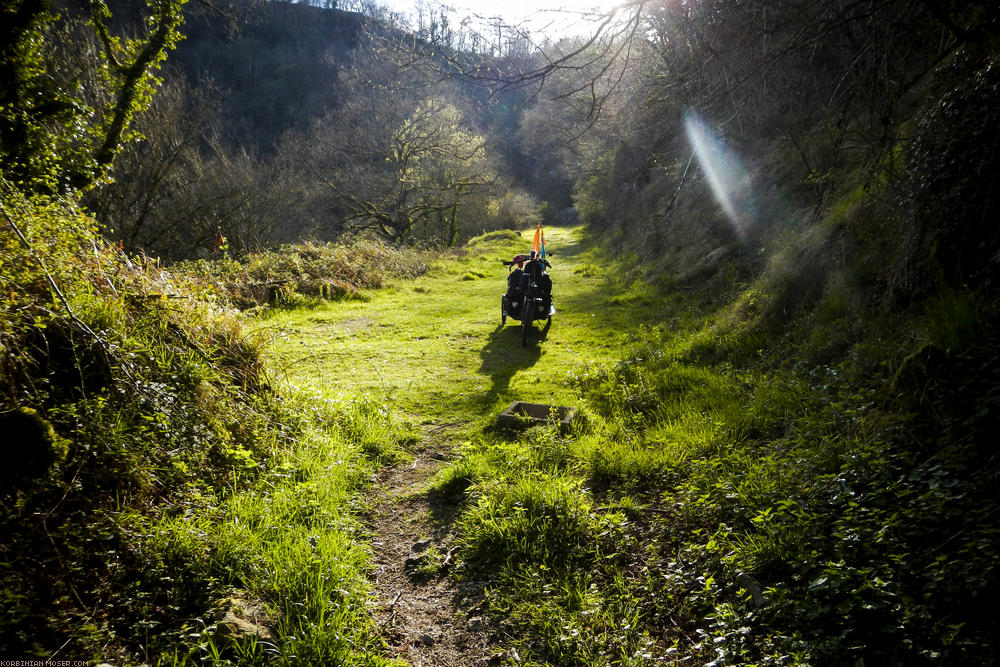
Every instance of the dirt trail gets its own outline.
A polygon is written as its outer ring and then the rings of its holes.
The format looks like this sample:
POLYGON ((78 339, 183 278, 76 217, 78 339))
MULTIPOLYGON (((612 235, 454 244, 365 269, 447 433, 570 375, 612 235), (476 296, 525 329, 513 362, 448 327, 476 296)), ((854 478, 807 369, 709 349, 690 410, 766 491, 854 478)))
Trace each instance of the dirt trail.
POLYGON ((463 583, 460 588, 449 575, 456 547, 452 523, 458 511, 456 498, 432 498, 422 492, 431 476, 451 458, 451 444, 442 444, 441 431, 432 429, 415 452, 415 460, 382 470, 374 485, 367 525, 373 536, 372 543, 377 622, 393 656, 405 660, 414 667, 465 667, 500 664, 504 653, 489 633, 482 585, 476 582, 463 583))

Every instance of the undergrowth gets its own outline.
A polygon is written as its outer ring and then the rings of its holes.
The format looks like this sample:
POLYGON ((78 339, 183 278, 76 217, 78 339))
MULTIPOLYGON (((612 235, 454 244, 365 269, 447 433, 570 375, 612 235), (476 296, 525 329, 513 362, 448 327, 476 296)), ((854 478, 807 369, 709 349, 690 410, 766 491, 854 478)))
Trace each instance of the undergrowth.
MULTIPOLYGON (((93 222, 68 202, 23 197, 4 185, 0 246, 0 426, 4 468, 0 483, 5 510, 0 523, 5 539, 0 549, 0 655, 30 659, 79 659, 131 664, 386 664, 367 607, 367 556, 356 537, 358 526, 353 499, 380 460, 391 460, 411 435, 410 428, 370 400, 334 402, 295 394, 269 373, 260 339, 247 333, 240 315, 210 282, 187 270, 180 277, 152 262, 128 257, 102 240, 93 222)), ((345 250, 345 262, 362 254, 386 270, 389 257, 376 248, 345 250)), ((357 278, 359 286, 379 279, 357 278)))
POLYGON ((492 610, 523 665, 601 665, 692 664, 728 665, 993 664, 998 624, 991 604, 1000 589, 996 453, 990 443, 1000 415, 1000 361, 995 348, 997 311, 988 294, 944 292, 918 307, 893 312, 837 302, 836 276, 810 296, 803 296, 784 323, 770 307, 778 289, 767 275, 744 286, 733 302, 723 297, 706 309, 705 293, 689 293, 691 311, 704 314, 637 331, 618 363, 605 368, 587 367, 567 378, 591 407, 590 426, 565 435, 545 426, 512 436, 487 427, 465 447, 462 458, 438 477, 431 492, 464 493, 462 578, 489 580, 492 610))
POLYGON ((380 242, 360 239, 349 244, 304 242, 248 255, 236 260, 226 258, 181 262, 170 268, 174 275, 189 277, 199 284, 210 285, 238 308, 274 305, 295 306, 323 300, 361 298, 361 290, 381 287, 391 278, 416 278, 428 270, 425 253, 416 250, 391 248, 380 242))

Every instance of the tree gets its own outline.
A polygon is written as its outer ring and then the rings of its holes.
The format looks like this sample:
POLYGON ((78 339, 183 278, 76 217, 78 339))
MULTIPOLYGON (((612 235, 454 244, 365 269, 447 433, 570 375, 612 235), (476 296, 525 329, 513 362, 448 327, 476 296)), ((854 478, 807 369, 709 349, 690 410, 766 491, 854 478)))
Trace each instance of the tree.
POLYGON ((4 0, 0 8, 0 117, 0 165, 6 177, 26 189, 45 192, 62 192, 74 188, 85 188, 101 178, 112 163, 137 114, 148 106, 157 81, 155 73, 180 38, 184 0, 148 0, 139 38, 122 38, 111 33, 111 13, 104 0, 88 0, 89 21, 85 24, 71 17, 68 10, 56 11, 49 0, 4 0), (76 53, 84 62, 59 61, 59 56, 69 52, 60 43, 68 38, 93 42, 95 48, 79 48, 76 53), (76 72, 91 72, 98 91, 85 89, 76 72))
MULTIPOLYGON (((196 239, 203 235, 190 228, 182 213, 187 207, 181 204, 196 185, 203 144, 216 128, 214 120, 219 108, 219 93, 205 83, 195 91, 182 76, 172 76, 157 94, 151 106, 134 126, 142 138, 126 144, 109 173, 111 179, 95 188, 87 196, 87 206, 106 227, 110 237, 130 252, 144 251, 150 254, 169 257, 183 254, 178 239, 196 239)), ((189 250, 188 242, 182 250, 189 250)))
POLYGON ((340 222, 345 228, 359 232, 370 231, 395 242, 408 243, 418 238, 452 245, 461 236, 465 209, 491 188, 497 179, 495 166, 487 154, 485 137, 471 128, 465 114, 454 103, 463 96, 420 58, 399 43, 376 42, 381 48, 376 51, 364 46, 358 50, 340 77, 345 101, 334 113, 316 122, 307 139, 302 140, 309 156, 311 178, 320 178, 333 190, 343 211, 340 222))
MULTIPOLYGON (((440 98, 430 98, 417 104, 410 114, 384 132, 357 138, 374 142, 363 148, 369 159, 351 164, 344 163, 329 181, 349 210, 349 226, 357 230, 373 230, 387 238, 406 243, 416 236, 452 244, 458 240, 462 202, 478 189, 489 186, 496 176, 485 154, 485 139, 466 128, 458 108, 440 98)), ((356 157, 361 153, 355 144, 350 153, 356 157)))

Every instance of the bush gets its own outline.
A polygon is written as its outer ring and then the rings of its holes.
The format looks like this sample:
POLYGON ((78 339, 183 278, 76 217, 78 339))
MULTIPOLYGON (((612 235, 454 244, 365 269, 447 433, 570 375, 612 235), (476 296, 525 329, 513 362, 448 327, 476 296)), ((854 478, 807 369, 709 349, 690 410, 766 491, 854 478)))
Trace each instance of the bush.
POLYGON ((360 298, 361 290, 379 288, 390 279, 419 277, 427 271, 428 265, 424 255, 412 249, 394 249, 378 242, 360 240, 348 245, 329 243, 301 243, 245 256, 238 261, 231 260, 182 262, 172 267, 172 272, 198 282, 211 284, 239 308, 285 304, 302 297, 329 300, 360 298))

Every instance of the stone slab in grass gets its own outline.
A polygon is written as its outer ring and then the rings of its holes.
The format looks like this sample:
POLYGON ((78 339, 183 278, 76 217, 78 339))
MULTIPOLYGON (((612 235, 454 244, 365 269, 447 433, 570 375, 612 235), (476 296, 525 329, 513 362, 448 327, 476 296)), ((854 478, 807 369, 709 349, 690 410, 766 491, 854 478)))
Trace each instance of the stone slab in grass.
POLYGON ((563 430, 568 429, 576 414, 576 408, 518 401, 513 401, 504 411, 497 416, 499 425, 510 428, 524 428, 541 424, 556 424, 563 430))

